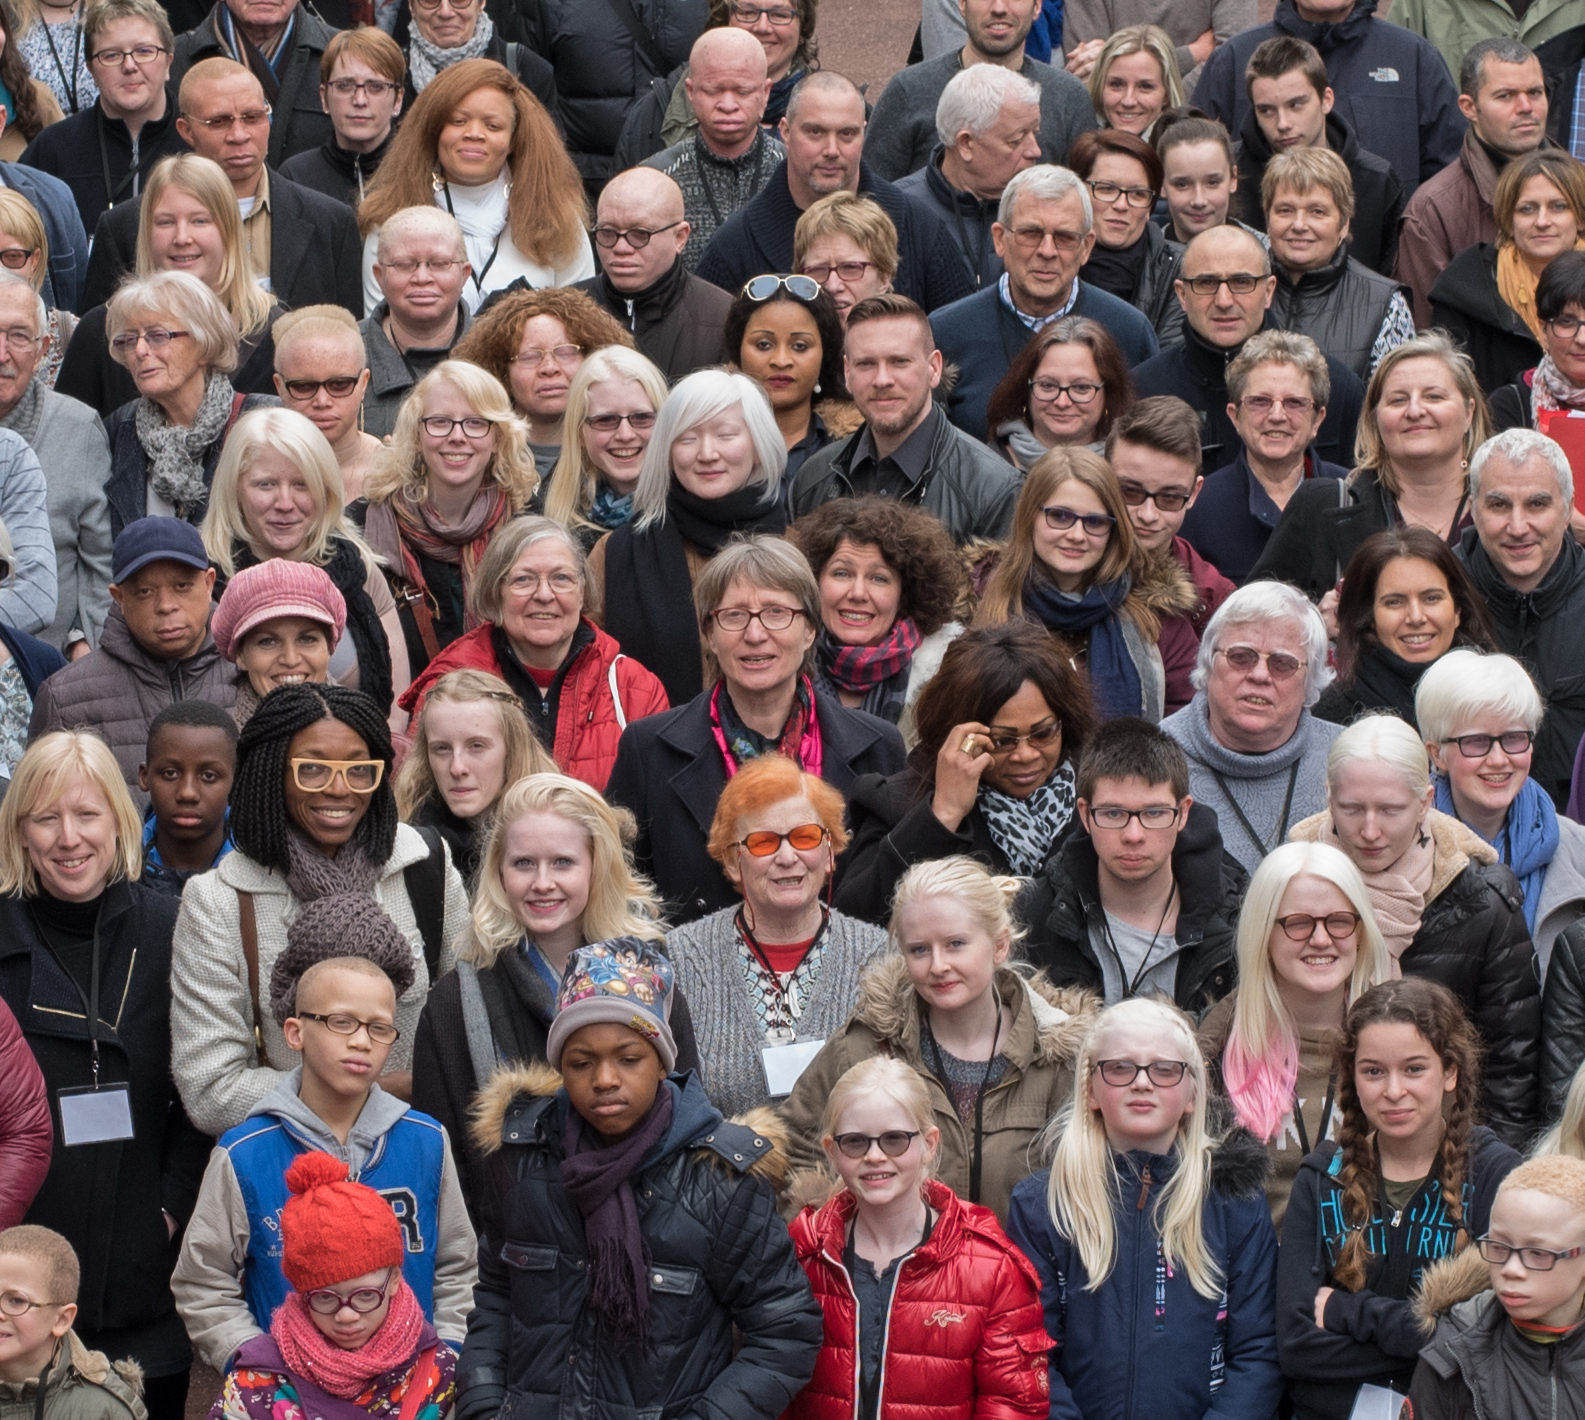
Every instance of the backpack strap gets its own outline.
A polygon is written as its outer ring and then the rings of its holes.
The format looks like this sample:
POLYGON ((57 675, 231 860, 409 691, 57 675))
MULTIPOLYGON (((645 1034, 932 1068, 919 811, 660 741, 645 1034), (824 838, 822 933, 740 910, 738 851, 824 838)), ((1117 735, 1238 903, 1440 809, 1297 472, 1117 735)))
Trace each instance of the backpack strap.
POLYGON ((610 664, 608 672, 608 683, 613 702, 616 720, 620 730, 625 730, 628 724, 618 687, 617 668, 617 662, 625 658, 623 654, 619 653, 610 664))
POLYGON ((456 967, 465 1038, 475 1078, 475 1091, 483 1088, 489 1081, 500 1059, 495 1043, 477 970, 470 962, 458 960, 456 967))
POLYGON ((234 393, 230 414, 225 424, 223 434, 228 434, 240 416, 247 395, 242 392, 234 393))
POLYGON ((239 928, 248 974, 256 1062, 259 1067, 268 1067, 268 1060, 262 1037, 262 1017, 260 1003, 260 977, 257 926, 253 893, 237 890, 239 913, 239 928))
POLYGON ((428 856, 407 866, 403 873, 405 886, 422 938, 430 985, 437 981, 444 933, 445 881, 446 852, 438 829, 426 826, 416 828, 429 850, 428 856))

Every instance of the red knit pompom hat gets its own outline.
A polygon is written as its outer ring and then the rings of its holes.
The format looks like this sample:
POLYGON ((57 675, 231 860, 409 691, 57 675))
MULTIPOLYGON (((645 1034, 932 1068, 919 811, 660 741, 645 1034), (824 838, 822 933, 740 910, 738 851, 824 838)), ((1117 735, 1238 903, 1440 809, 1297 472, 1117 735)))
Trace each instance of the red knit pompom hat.
POLYGON ((298 1292, 330 1287, 385 1267, 400 1266, 405 1256, 401 1228, 389 1203, 370 1187, 349 1181, 347 1165, 322 1151, 299 1154, 285 1174, 291 1195, 282 1212, 283 1272, 298 1292))

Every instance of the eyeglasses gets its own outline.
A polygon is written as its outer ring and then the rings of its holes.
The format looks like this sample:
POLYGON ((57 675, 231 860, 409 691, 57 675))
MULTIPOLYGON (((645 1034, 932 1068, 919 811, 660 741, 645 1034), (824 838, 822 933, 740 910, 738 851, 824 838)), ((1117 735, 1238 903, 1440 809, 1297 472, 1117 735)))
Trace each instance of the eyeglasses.
POLYGON ((1166 1087, 1174 1086, 1180 1083, 1189 1067, 1186 1062, 1167 1060, 1152 1061, 1147 1064, 1141 1064, 1128 1060, 1103 1060, 1096 1062, 1095 1068, 1105 1083, 1115 1087, 1127 1087, 1133 1085, 1140 1073, 1146 1073, 1151 1084, 1166 1087))
POLYGON ((1570 315, 1563 315, 1542 323, 1558 338, 1564 340, 1570 340, 1574 338, 1585 323, 1581 318, 1570 315))
POLYGON ((826 285, 834 272, 845 283, 855 283, 862 279, 867 271, 877 266, 875 262, 856 260, 849 260, 835 263, 806 264, 801 268, 801 272, 822 286, 826 285))
POLYGON ((1293 397, 1280 399, 1263 395, 1250 395, 1242 398, 1239 403, 1246 411, 1258 418, 1266 417, 1279 405, 1285 414, 1292 418, 1298 419, 1308 415, 1315 406, 1315 402, 1308 398, 1293 397))
POLYGON ((1038 378, 1030 381, 1030 386, 1036 399, 1043 403, 1055 402, 1060 396, 1066 395, 1074 405, 1089 405, 1102 390, 1103 386, 1090 382, 1080 381, 1065 385, 1055 380, 1038 378))
POLYGON ((0 340, 4 341, 7 346, 18 351, 30 351, 39 344, 39 337, 32 332, 19 328, 13 328, 6 330, 0 330, 0 340))
POLYGON ((1015 243, 1024 251, 1033 252, 1038 250, 1049 236, 1056 251, 1062 254, 1076 253, 1083 241, 1084 233, 1064 230, 1047 229, 1040 226, 1027 226, 1012 229, 1010 235, 1015 243))
POLYGON ((742 289, 742 294, 753 301, 765 301, 777 294, 778 290, 784 288, 792 295, 800 300, 813 301, 818 297, 822 289, 820 283, 808 274, 779 275, 767 274, 753 277, 742 289))
POLYGON ((105 49, 97 51, 92 57, 92 62, 114 67, 122 66, 129 54, 138 66, 153 64, 159 56, 171 52, 164 47, 151 45, 142 45, 127 49, 105 49))
POLYGON ((509 590, 516 596, 530 596, 536 594, 542 585, 548 586, 552 594, 557 597, 570 595, 581 588, 579 579, 573 572, 555 571, 546 576, 524 573, 511 577, 506 584, 509 590))
POLYGON ((1128 206, 1139 208, 1150 207, 1158 195, 1149 187, 1124 187, 1112 182, 1101 180, 1086 182, 1094 199, 1105 205, 1113 204, 1120 195, 1126 196, 1128 206))
POLYGON ((1181 805, 1153 805, 1137 810, 1129 810, 1120 806, 1108 805, 1090 808, 1089 816, 1093 824, 1108 830, 1124 830, 1135 818, 1145 830, 1162 830, 1172 826, 1179 820, 1181 805))
POLYGON ((1494 744, 1498 745, 1504 753, 1512 756, 1522 754, 1530 749, 1534 738, 1532 732, 1521 730, 1506 732, 1500 735, 1474 734, 1445 738, 1442 743, 1456 744, 1462 757, 1470 759, 1480 759, 1489 754, 1494 744))
POLYGON ((652 411, 638 411, 626 414, 604 414, 584 417, 584 425, 600 433, 608 434, 616 432, 622 423, 626 422, 632 431, 639 433, 651 430, 656 422, 656 414, 652 411))
POLYGON ((34 1302, 19 1292, 7 1292, 0 1295, 0 1313, 10 1317, 21 1317, 31 1309, 70 1305, 66 1302, 34 1302))
POLYGON ((1048 527, 1061 531, 1071 529, 1076 523, 1081 525, 1085 534, 1092 537, 1108 536, 1117 521, 1109 514, 1082 514, 1062 506, 1048 506, 1041 509, 1048 527))
POLYGON ((1176 490, 1163 490, 1153 493, 1132 482, 1122 482, 1121 487, 1125 503, 1131 507, 1139 507, 1148 501, 1153 501, 1160 511, 1170 513, 1178 512, 1187 505, 1192 494, 1176 490))
MULTIPOLYGON (((399 86, 390 81, 381 79, 359 80, 345 77, 329 81, 326 86, 331 91, 342 97, 351 97, 361 92, 371 99, 379 99, 396 90, 399 86)), ((428 8, 419 0, 417 8, 428 8)))
MULTIPOLYGON (((366 1030, 371 1041, 378 1044, 392 1044, 398 1039, 400 1032, 394 1025, 386 1022, 367 1022, 348 1014, 338 1013, 327 1015, 298 1011, 295 1016, 301 1020, 312 1020, 322 1024, 333 1033, 345 1037, 355 1036, 360 1029, 366 1030)), ((360 1310, 373 1310, 372 1306, 360 1310)))
POLYGON ((1334 941, 1345 940, 1352 937, 1358 929, 1362 918, 1350 911, 1337 911, 1320 918, 1307 914, 1299 913, 1276 919, 1277 923, 1290 940, 1303 942, 1311 939, 1318 923, 1322 926, 1327 936, 1334 941))
POLYGON ((539 368, 547 358, 563 368, 573 367, 582 361, 583 355, 582 347, 572 344, 564 344, 549 349, 537 348, 529 348, 512 357, 509 362, 531 370, 539 368))
POLYGON ((1012 753, 1021 743, 1028 742, 1033 748, 1041 749, 1059 740, 1063 731, 1060 723, 1053 720, 1024 733, 992 730, 988 736, 977 734, 969 737, 977 744, 984 744, 986 752, 998 757, 1012 753))
POLYGON ((611 226, 597 226, 592 230, 593 241, 602 249, 611 250, 624 238, 635 251, 646 247, 653 236, 681 225, 680 221, 655 229, 638 228, 622 229, 611 226))
POLYGON ((284 385, 288 393, 294 398, 300 400, 308 400, 316 397, 321 389, 337 398, 345 397, 353 392, 357 385, 360 376, 344 376, 317 381, 309 380, 285 380, 284 385))
POLYGON ((383 1303, 395 1274, 394 1268, 383 1287, 361 1287, 344 1296, 330 1288, 313 1289, 306 1294, 306 1299, 311 1310, 320 1315, 327 1316, 333 1315, 346 1305, 359 1314, 373 1313, 383 1303))
POLYGON ((162 350, 174 340, 187 337, 190 332, 182 331, 173 331, 155 327, 142 330, 126 330, 114 337, 110 343, 113 350, 124 353, 132 352, 141 340, 150 350, 162 350))
POLYGON ((25 267, 30 259, 36 254, 36 249, 13 248, 0 249, 0 264, 11 270, 19 270, 25 267))
POLYGON ((1243 674, 1251 673, 1263 660, 1273 680, 1288 680, 1302 669, 1306 662, 1291 653, 1280 651, 1262 653, 1250 646, 1234 646, 1227 648, 1217 648, 1214 654, 1225 658, 1230 667, 1243 674))
POLYGON ((801 608, 794 608, 779 604, 774 604, 755 611, 739 607, 721 609, 711 613, 711 617, 721 630, 733 633, 740 633, 746 630, 751 620, 758 620, 766 631, 774 632, 788 629, 796 617, 804 614, 801 608))
POLYGON ((735 4, 731 8, 731 17, 738 25, 751 26, 763 18, 776 27, 784 27, 792 24, 797 18, 797 12, 793 9, 785 7, 765 7, 735 4))
POLYGON ((361 795, 373 793, 381 783, 385 766, 382 760, 351 760, 347 761, 294 758, 289 761, 297 788, 303 792, 314 793, 325 792, 330 788, 338 774, 349 791, 361 795))
POLYGON ((827 830, 819 824, 811 823, 798 826, 784 834, 768 830, 754 831, 732 845, 746 848, 750 855, 757 857, 769 857, 779 852, 782 842, 786 840, 795 850, 808 852, 818 848, 827 836, 827 830))
POLYGON ((1559 1260, 1575 1258, 1585 1252, 1585 1247, 1577 1246, 1571 1249, 1558 1251, 1534 1247, 1516 1248, 1488 1237, 1477 1240, 1476 1244, 1483 1259, 1493 1265, 1503 1265, 1517 1252, 1522 1266, 1528 1271, 1552 1271, 1559 1260))
POLYGON ((429 273, 438 279, 443 279, 449 275, 453 269, 465 265, 464 261, 452 259, 443 260, 394 260, 379 262, 382 271, 395 273, 405 278, 410 278, 421 268, 427 269, 429 273))
POLYGON ((1224 284, 1236 295, 1252 294, 1261 284, 1269 278, 1248 273, 1218 274, 1205 273, 1191 277, 1180 278, 1189 290, 1198 296, 1215 296, 1224 284))
POLYGON ((856 1132, 844 1133, 834 1137, 834 1142, 845 1157, 852 1159, 861 1159, 867 1155, 872 1144, 877 1145, 888 1158, 897 1158, 906 1153, 919 1131, 890 1130, 876 1136, 869 1136, 856 1132))
POLYGON ((267 104, 264 108, 245 110, 235 114, 219 115, 203 118, 197 118, 191 115, 184 115, 190 123, 196 123, 212 133, 218 134, 226 132, 240 122, 244 127, 253 128, 266 124, 270 120, 272 109, 267 104))
POLYGON ((447 439, 455 429, 460 427, 466 437, 474 439, 483 438, 492 431, 492 421, 476 416, 454 419, 439 415, 424 417, 419 421, 425 432, 435 439, 447 439))

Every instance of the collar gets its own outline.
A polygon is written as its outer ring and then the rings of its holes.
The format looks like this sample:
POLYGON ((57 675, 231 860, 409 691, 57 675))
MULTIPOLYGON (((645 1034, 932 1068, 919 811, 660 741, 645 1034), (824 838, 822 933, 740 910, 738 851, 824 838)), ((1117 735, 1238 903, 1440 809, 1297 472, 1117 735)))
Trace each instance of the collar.
POLYGON ((759 163, 763 163, 768 140, 766 129, 756 123, 754 140, 748 149, 736 157, 723 157, 709 148, 700 133, 696 132, 694 136, 694 154, 698 162, 726 170, 735 171, 759 163))
POLYGON ((652 285, 637 292, 627 293, 616 289, 602 269, 600 280, 607 307, 619 313, 626 311, 630 329, 640 314, 647 318, 660 319, 667 315, 682 299, 686 291, 689 273, 680 255, 669 269, 652 285))
POLYGON ((355 152, 341 148, 333 133, 321 146, 321 153, 328 165, 341 175, 349 179, 355 177, 360 167, 366 176, 377 168, 387 152, 394 136, 394 128, 377 148, 366 153, 355 152))
POLYGON ((1081 283, 1079 278, 1075 277, 1069 296, 1061 308, 1046 316, 1031 316, 1017 309, 1011 296, 1009 275, 1004 271, 998 282, 997 289, 1001 304, 1032 331, 1039 332, 1052 323, 1071 313, 1080 293, 1081 283))
MULTIPOLYGON (((165 87, 166 100, 164 114, 160 117, 145 120, 140 131, 139 148, 150 152, 149 139, 162 136, 174 123, 177 116, 178 102, 176 85, 168 82, 165 87)), ((102 97, 94 104, 94 111, 102 131, 108 132, 131 148, 130 133, 124 120, 105 113, 102 97)))
POLYGON ((1279 260, 1273 258, 1272 265, 1280 286, 1285 286, 1293 290, 1308 290, 1325 289, 1335 286, 1346 273, 1349 259, 1349 247, 1347 242, 1341 242, 1332 256, 1323 267, 1305 272, 1294 278, 1289 276, 1279 260))
POLYGON ((944 173, 945 146, 938 144, 924 170, 924 182, 943 205, 977 221, 988 222, 996 220, 1000 200, 979 198, 970 192, 953 187, 944 173))
POLYGON ((930 458, 942 414, 939 406, 932 401, 931 407, 917 428, 885 460, 877 456, 873 437, 867 424, 861 432, 850 466, 850 477, 855 476, 863 465, 870 463, 877 467, 883 462, 891 462, 908 480, 911 488, 917 487, 930 471, 930 458))
POLYGON ((242 218, 243 222, 250 221, 262 212, 272 211, 270 192, 270 174, 267 162, 261 170, 259 186, 254 196, 254 205, 246 218, 242 218))
MULTIPOLYGON (((156 844, 156 820, 151 806, 144 821, 142 843, 146 863, 172 873, 179 871, 168 868, 159 854, 156 844)), ((225 817, 227 832, 220 848, 207 868, 211 869, 236 848, 229 829, 230 815, 228 806, 225 817)), ((206 869, 197 869, 187 875, 191 876, 206 869)))

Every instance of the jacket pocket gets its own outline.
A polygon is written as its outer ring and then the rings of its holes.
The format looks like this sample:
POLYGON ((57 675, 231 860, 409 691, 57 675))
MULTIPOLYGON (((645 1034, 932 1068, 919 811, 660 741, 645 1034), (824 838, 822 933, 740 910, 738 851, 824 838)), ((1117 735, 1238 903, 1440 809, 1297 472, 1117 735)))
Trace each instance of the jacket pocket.
POLYGON ((650 1293, 650 1320, 652 1337, 658 1351, 666 1345, 696 1338, 699 1329, 701 1302, 709 1295, 699 1269, 662 1264, 651 1264, 646 1275, 650 1293))
POLYGON ((515 1271, 532 1272, 554 1271, 559 1258, 559 1248, 552 1246, 515 1243, 509 1240, 501 1247, 500 1259, 515 1271))

